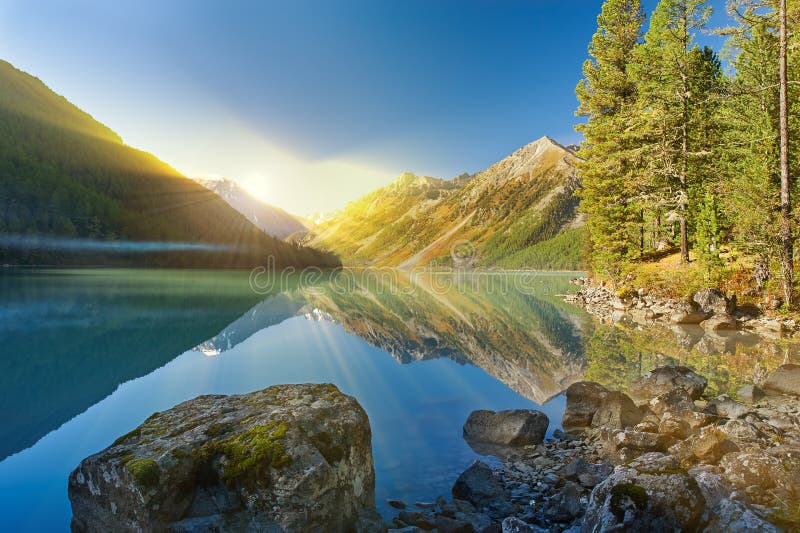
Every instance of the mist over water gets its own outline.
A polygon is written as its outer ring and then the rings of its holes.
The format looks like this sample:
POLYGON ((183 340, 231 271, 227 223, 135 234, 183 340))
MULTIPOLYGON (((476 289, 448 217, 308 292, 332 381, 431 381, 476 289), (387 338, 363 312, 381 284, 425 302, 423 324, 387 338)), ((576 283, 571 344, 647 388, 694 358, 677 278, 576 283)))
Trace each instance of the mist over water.
POLYGON ((215 252, 230 251, 235 248, 229 245, 203 243, 183 242, 139 241, 105 241, 77 238, 19 235, 0 235, 0 247, 27 250, 53 250, 76 253, 104 252, 117 253, 142 253, 196 251, 211 251, 215 252))

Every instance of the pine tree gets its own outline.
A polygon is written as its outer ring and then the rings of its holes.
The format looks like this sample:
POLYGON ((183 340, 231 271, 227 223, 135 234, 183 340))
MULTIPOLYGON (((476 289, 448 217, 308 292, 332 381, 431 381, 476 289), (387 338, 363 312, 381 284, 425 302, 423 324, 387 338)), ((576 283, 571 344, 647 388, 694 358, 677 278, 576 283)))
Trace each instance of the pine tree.
POLYGON ((789 79, 797 79, 798 71, 795 61, 798 37, 789 30, 797 25, 799 4, 796 0, 788 1, 785 31, 781 31, 781 2, 777 0, 729 0, 728 9, 736 25, 724 31, 729 37, 727 46, 733 51, 732 64, 736 74, 731 88, 732 97, 726 100, 724 109, 727 128, 723 141, 726 148, 722 155, 727 177, 724 193, 726 211, 732 222, 732 229, 738 246, 751 256, 759 273, 757 282, 760 287, 770 270, 770 265, 780 265, 784 301, 791 306, 793 279, 793 237, 791 199, 792 187, 789 177, 799 171, 797 161, 788 159, 789 154, 796 153, 798 146, 797 104, 797 86, 788 84, 789 79), (781 33, 786 36, 785 73, 781 74, 781 33), (784 114, 781 109, 781 94, 784 90, 784 114))
POLYGON ((705 193, 705 196, 696 216, 695 251, 699 260, 711 271, 721 266, 722 262, 720 258, 720 246, 722 239, 722 230, 721 213, 718 205, 716 196, 710 191, 705 193))
POLYGON ((641 187, 649 193, 650 199, 670 214, 668 220, 679 223, 681 258, 683 262, 689 262, 689 224, 692 214, 691 193, 704 187, 704 168, 711 152, 709 131, 713 128, 716 82, 720 75, 719 63, 712 51, 699 49, 694 43, 694 34, 706 26, 711 13, 706 0, 661 0, 657 6, 645 37, 645 44, 638 49, 638 68, 634 71, 640 87, 638 105, 643 120, 640 131, 646 168, 641 180, 647 185, 641 187))
POLYGON ((632 185, 636 167, 634 139, 628 134, 629 124, 632 119, 637 95, 636 85, 629 72, 635 49, 641 40, 645 17, 639 0, 606 0, 598 18, 598 28, 589 47, 590 58, 583 65, 584 79, 577 85, 576 92, 580 104, 576 115, 587 117, 587 122, 576 127, 585 137, 581 155, 585 160, 580 166, 583 182, 581 209, 588 215, 589 263, 594 270, 613 277, 618 276, 625 261, 629 260, 638 249, 635 236, 640 211, 634 203, 635 189, 632 185))

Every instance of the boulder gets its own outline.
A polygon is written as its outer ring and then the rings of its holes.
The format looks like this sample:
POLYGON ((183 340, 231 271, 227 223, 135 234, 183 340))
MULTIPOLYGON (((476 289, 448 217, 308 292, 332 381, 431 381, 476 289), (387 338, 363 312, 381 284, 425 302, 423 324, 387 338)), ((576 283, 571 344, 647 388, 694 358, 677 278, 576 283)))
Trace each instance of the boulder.
POLYGON ((691 465, 699 463, 714 464, 720 460, 725 454, 739 450, 738 445, 730 439, 728 434, 721 428, 714 426, 706 426, 701 432, 675 444, 668 450, 685 465, 691 465))
POLYGON ((663 416, 667 411, 676 412, 682 412, 693 411, 695 407, 694 401, 688 392, 682 388, 676 388, 652 398, 647 405, 650 410, 657 416, 663 416))
POLYGON ((705 501, 694 479, 685 474, 671 470, 660 473, 642 473, 629 466, 618 466, 610 476, 592 491, 582 525, 581 531, 585 533, 605 531, 692 531, 698 529, 705 507, 705 501))
POLYGON ((592 419, 591 425, 594 427, 603 427, 611 429, 622 429, 635 426, 642 420, 642 413, 632 400, 624 393, 617 391, 610 391, 601 400, 599 405, 592 419))
POLYGON ((697 483, 703 495, 706 502, 707 508, 714 508, 724 499, 731 495, 733 488, 724 480, 720 474, 716 472, 717 468, 707 465, 700 465, 690 468, 688 471, 689 475, 693 477, 697 483))
POLYGON ((502 521, 501 530, 502 533, 537 533, 541 530, 532 526, 518 518, 514 517, 508 517, 502 521))
POLYGON ((599 384, 594 382, 577 382, 569 386, 566 391, 566 406, 562 421, 562 425, 567 428, 589 427, 594 416, 601 402, 609 392, 606 388, 599 384))
POLYGON ((723 395, 708 401, 705 408, 702 410, 706 413, 730 419, 736 419, 745 415, 750 412, 750 409, 732 399, 727 395, 723 395))
POLYGON ((718 289, 710 288, 706 288, 698 291, 694 294, 692 299, 703 312, 713 314, 732 314, 736 309, 736 297, 728 298, 723 292, 718 289))
POLYGON ((519 409, 495 412, 484 410, 476 410, 471 413, 463 427, 463 435, 468 440, 514 447, 539 444, 543 442, 549 423, 548 417, 540 411, 519 409))
POLYGON ((613 466, 601 463, 595 464, 588 463, 579 457, 577 457, 565 465, 561 471, 561 475, 566 479, 571 481, 575 481, 588 488, 594 487, 611 474, 613 470, 613 466))
POLYGON ((201 396, 154 415, 106 449, 83 460, 69 476, 68 491, 73 510, 72 531, 305 530, 356 530, 360 514, 374 510, 374 478, 370 425, 366 414, 356 400, 341 393, 333 384, 277 385, 251 394, 226 396, 216 395, 201 396))
POLYGON ((615 450, 620 450, 624 448, 641 452, 665 452, 669 445, 674 442, 670 435, 629 430, 616 432, 612 437, 611 444, 615 450))
POLYGON ((576 517, 580 515, 582 509, 581 502, 582 488, 574 482, 567 481, 564 485, 549 501, 546 513, 554 520, 558 522, 570 522, 576 517))
POLYGON ((646 401, 677 388, 681 388, 687 391, 693 400, 699 399, 707 385, 707 380, 686 367, 680 366, 664 366, 652 370, 634 382, 629 389, 630 396, 638 401, 646 401))
POLYGON ((796 492, 796 480, 800 474, 800 450, 776 450, 772 449, 768 451, 759 451, 732 453, 725 455, 718 465, 723 469, 723 477, 731 484, 737 487, 744 488, 756 485, 765 493, 777 494, 784 499, 790 499, 796 492))
POLYGON ((730 499, 733 489, 713 468, 706 466, 697 466, 688 471, 695 480, 706 501, 706 516, 708 521, 704 531, 728 531, 737 533, 752 532, 777 533, 778 529, 761 518, 743 502, 730 499))
POLYGON ((680 439, 686 439, 691 433, 691 429, 688 423, 681 417, 676 415, 672 412, 665 412, 658 427, 658 432, 665 435, 680 439))
POLYGON ((744 401, 749 403, 753 403, 758 401, 763 398, 764 398, 765 394, 763 390, 757 386, 750 384, 742 387, 737 391, 736 395, 739 400, 744 401))
POLYGON ((800 396, 800 365, 794 364, 784 364, 776 369, 769 375, 764 383, 764 388, 768 391, 797 396, 800 396))
POLYGON ((709 513, 711 519, 706 527, 705 531, 716 531, 732 533, 779 533, 779 529, 757 515, 742 502, 728 499, 722 499, 709 513))
POLYGON ((680 466, 678 460, 673 456, 657 452, 650 452, 639 456, 631 461, 628 466, 634 469, 641 474, 656 474, 673 473, 679 470, 680 466))
POLYGON ((454 499, 462 500, 466 501, 479 508, 483 507, 495 502, 503 496, 504 490, 503 483, 488 465, 478 460, 476 460, 458 477, 452 489, 452 495, 454 499))

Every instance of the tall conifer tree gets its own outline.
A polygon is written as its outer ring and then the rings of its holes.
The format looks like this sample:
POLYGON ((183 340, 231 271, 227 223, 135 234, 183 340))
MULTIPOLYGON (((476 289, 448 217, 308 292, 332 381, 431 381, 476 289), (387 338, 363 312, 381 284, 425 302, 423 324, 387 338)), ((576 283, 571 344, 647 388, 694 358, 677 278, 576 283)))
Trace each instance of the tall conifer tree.
POLYGON ((640 89, 639 107, 645 120, 642 134, 647 171, 644 177, 669 207, 679 226, 681 259, 684 263, 689 261, 689 220, 692 215, 690 201, 691 188, 702 186, 702 166, 709 153, 707 144, 701 141, 709 137, 703 134, 710 118, 708 107, 716 100, 710 90, 705 90, 719 73, 718 61, 712 52, 700 50, 694 43, 694 34, 705 26, 711 13, 706 0, 661 0, 657 6, 645 37, 645 43, 638 51, 640 68, 636 70, 640 89))
POLYGON ((580 155, 585 159, 580 168, 583 180, 581 209, 588 214, 589 260, 593 270, 615 277, 620 273, 622 264, 638 251, 637 230, 639 211, 634 202, 635 190, 632 186, 636 164, 633 155, 635 144, 628 132, 636 100, 636 85, 630 75, 629 67, 642 36, 642 27, 645 17, 639 0, 606 0, 598 19, 598 28, 589 47, 590 58, 583 65, 584 78, 577 86, 576 93, 580 103, 577 115, 587 117, 587 122, 575 128, 586 138, 580 155))

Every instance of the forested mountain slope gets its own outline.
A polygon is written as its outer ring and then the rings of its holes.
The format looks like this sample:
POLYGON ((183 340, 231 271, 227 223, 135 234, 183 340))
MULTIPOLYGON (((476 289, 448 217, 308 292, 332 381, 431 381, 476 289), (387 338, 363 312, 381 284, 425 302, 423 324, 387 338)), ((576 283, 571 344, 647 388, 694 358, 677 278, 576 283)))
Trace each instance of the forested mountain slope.
POLYGON ((456 259, 477 265, 561 269, 582 269, 581 258, 582 220, 577 211, 578 200, 574 193, 579 184, 575 166, 578 159, 572 152, 546 136, 518 150, 475 176, 463 176, 449 181, 405 174, 394 182, 351 203, 338 215, 314 228, 305 242, 335 252, 347 263, 405 267, 426 266, 448 266, 453 264, 452 251, 457 248, 456 259))
POLYGON ((0 60, 0 263, 21 264, 117 264, 159 266, 243 267, 264 264, 268 255, 275 257, 277 265, 335 264, 336 260, 328 254, 287 244, 263 233, 217 195, 147 153, 125 145, 115 133, 50 89, 37 79, 0 60), (101 247, 94 247, 83 239, 95 241, 152 241, 182 243, 182 248, 171 245, 146 253, 131 244, 125 253, 112 253, 101 247), (52 237, 81 239, 79 247, 54 246, 52 237))

